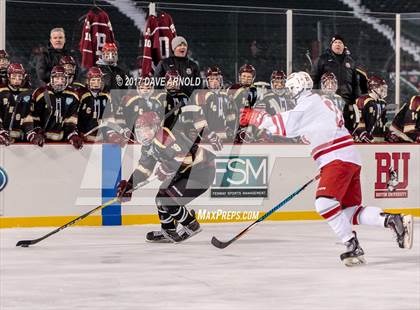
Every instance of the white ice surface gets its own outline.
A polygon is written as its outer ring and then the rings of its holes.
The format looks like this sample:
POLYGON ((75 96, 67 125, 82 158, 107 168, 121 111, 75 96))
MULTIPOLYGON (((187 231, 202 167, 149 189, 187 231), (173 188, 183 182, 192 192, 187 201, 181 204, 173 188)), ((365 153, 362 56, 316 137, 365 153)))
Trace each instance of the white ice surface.
POLYGON ((143 241, 145 233, 158 225, 114 227, 70 227, 29 248, 16 248, 17 240, 38 238, 54 228, 14 229, 0 229, 1 248, 0 259, 0 310, 72 310, 181 309, 226 309, 345 310, 420 310, 420 224, 418 219, 415 224, 414 247, 410 250, 399 249, 390 231, 373 227, 357 227, 361 244, 365 251, 368 265, 360 267, 348 268, 339 261, 339 254, 345 249, 336 240, 326 223, 320 221, 290 222, 263 222, 223 251, 209 244, 213 234, 223 240, 230 239, 249 223, 203 225, 203 232, 182 244, 151 244, 143 241))

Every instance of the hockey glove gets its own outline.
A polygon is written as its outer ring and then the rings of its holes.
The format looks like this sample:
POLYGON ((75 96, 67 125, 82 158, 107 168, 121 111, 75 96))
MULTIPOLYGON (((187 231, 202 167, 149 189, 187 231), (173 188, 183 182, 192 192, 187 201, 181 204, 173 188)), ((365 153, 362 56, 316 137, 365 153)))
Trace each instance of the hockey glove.
POLYGON ((172 178, 175 173, 175 171, 173 171, 163 164, 160 164, 156 170, 155 174, 156 174, 159 180, 163 182, 164 181, 170 178, 172 178))
POLYGON ((356 138, 356 142, 367 143, 373 143, 374 141, 374 139, 372 135, 365 130, 358 128, 360 129, 356 129, 354 133, 354 137, 356 138))
POLYGON ((114 144, 118 144, 122 147, 124 147, 127 143, 127 138, 114 131, 110 131, 108 132, 107 133, 107 138, 108 142, 114 144))
POLYGON ((78 150, 82 149, 83 145, 83 139, 78 132, 74 131, 68 136, 68 140, 70 144, 72 144, 74 148, 78 150))
POLYGON ((264 118, 267 113, 264 111, 258 110, 254 110, 250 108, 242 108, 240 112, 240 126, 245 127, 249 125, 254 126, 258 128, 261 124, 264 118))
POLYGON ((0 130, 0 145, 4 145, 6 146, 10 145, 10 136, 8 132, 9 131, 4 130, 0 130))
POLYGON ((207 138, 211 145, 214 151, 221 151, 223 147, 223 144, 221 140, 217 134, 213 131, 208 135, 208 137, 207 138))
POLYGON ((123 202, 127 202, 131 200, 132 196, 133 184, 130 182, 125 180, 121 180, 118 185, 117 190, 117 197, 123 202))
POLYGON ((35 145, 37 145, 41 147, 44 145, 45 141, 45 134, 43 130, 39 128, 36 128, 32 130, 27 134, 27 140, 31 143, 35 145))

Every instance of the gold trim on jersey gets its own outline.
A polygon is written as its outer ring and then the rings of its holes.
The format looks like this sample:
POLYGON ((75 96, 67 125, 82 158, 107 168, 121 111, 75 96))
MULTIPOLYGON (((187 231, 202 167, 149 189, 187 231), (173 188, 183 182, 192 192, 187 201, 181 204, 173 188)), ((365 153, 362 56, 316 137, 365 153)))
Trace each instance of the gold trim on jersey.
POLYGON ((64 122, 65 123, 77 124, 78 120, 78 118, 74 116, 72 116, 70 117, 65 119, 64 122))
MULTIPOLYGON (((35 100, 35 102, 38 102, 43 96, 44 98, 44 94, 45 92, 44 90, 40 95, 39 94, 35 100)), ((54 95, 54 93, 52 91, 48 90, 48 95, 54 95)))
POLYGON ((93 95, 89 92, 87 92, 83 94, 80 100, 81 101, 82 101, 88 97, 92 96, 93 95))
POLYGON ((133 97, 128 100, 125 106, 128 107, 132 104, 132 102, 138 99, 142 99, 141 98, 139 95, 137 95, 133 97))
POLYGON ((73 95, 79 102, 79 98, 78 94, 72 91, 68 90, 64 90, 63 92, 64 94, 68 94, 73 95))

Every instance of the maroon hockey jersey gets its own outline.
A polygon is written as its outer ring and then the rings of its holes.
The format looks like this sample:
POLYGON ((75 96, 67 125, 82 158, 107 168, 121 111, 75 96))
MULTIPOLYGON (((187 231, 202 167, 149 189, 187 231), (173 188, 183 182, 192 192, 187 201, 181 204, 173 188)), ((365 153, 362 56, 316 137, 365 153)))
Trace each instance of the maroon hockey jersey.
POLYGON ((114 35, 110 21, 108 15, 105 11, 101 10, 97 12, 90 10, 87 15, 84 22, 83 28, 82 35, 79 45, 82 56, 82 62, 81 67, 88 68, 92 67, 101 56, 102 52, 101 53, 102 48, 105 43, 115 43, 114 35))
POLYGON ((161 60, 170 56, 172 39, 176 36, 176 30, 171 16, 167 13, 161 12, 156 16, 150 15, 147 20, 146 25, 146 30, 144 36, 144 43, 142 67, 142 76, 152 76, 154 69, 161 60))

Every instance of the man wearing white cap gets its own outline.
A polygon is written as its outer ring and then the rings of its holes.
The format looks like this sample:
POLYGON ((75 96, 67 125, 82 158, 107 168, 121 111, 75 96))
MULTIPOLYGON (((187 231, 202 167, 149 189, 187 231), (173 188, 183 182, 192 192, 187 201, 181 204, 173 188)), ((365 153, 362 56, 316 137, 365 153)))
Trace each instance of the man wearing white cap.
POLYGON ((156 69, 154 74, 155 78, 161 78, 165 77, 166 72, 170 70, 177 70, 181 76, 181 89, 186 95, 190 96, 194 89, 200 88, 201 83, 200 72, 197 63, 190 59, 187 55, 188 48, 188 44, 185 38, 181 36, 177 36, 172 40, 171 45, 173 53, 174 55, 160 61, 156 69))

